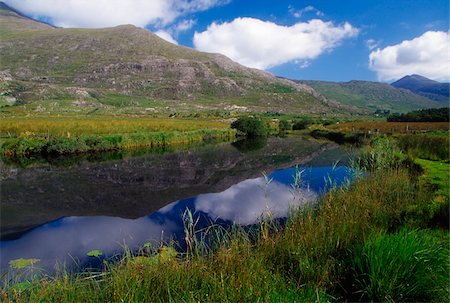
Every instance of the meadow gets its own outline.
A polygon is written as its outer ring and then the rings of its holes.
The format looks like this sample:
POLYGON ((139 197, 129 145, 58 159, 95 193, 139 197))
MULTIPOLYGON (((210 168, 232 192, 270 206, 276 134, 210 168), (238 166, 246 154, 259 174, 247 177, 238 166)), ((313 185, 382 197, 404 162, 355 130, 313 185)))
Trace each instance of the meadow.
POLYGON ((348 122, 335 124, 329 127, 330 129, 343 132, 366 132, 374 133, 391 134, 421 132, 427 132, 435 130, 449 131, 449 122, 381 122, 383 121, 374 122, 370 122, 348 122))
MULTIPOLYGON (((197 231, 195 215, 188 212, 184 213, 186 251, 176 251, 177 243, 163 243, 158 247, 143 247, 139 253, 127 251, 118 262, 106 261, 102 270, 77 273, 61 271, 54 277, 45 275, 30 281, 6 280, 0 295, 2 302, 71 302, 75 301, 90 302, 106 301, 119 302, 149 301, 154 302, 281 301, 285 302, 380 301, 386 302, 409 301, 443 302, 448 300, 450 292, 449 231, 443 227, 448 220, 449 195, 446 189, 449 179, 435 179, 436 169, 441 174, 449 169, 448 158, 438 160, 420 159, 413 155, 428 157, 425 152, 427 145, 414 144, 415 153, 409 152, 409 145, 401 145, 396 137, 377 136, 369 141, 354 164, 354 169, 360 173, 356 181, 343 187, 333 189, 319 200, 318 204, 292 210, 284 226, 271 219, 271 215, 268 211, 256 226, 245 230, 238 226, 225 230, 217 226, 197 231), (432 163, 439 163, 437 168, 432 163)), ((21 264, 11 264, 26 271, 30 263, 21 259, 21 264)))
POLYGON ((56 155, 119 150, 141 147, 159 147, 171 145, 187 144, 207 140, 229 140, 235 137, 236 132, 230 128, 228 123, 204 119, 185 119, 157 118, 133 116, 66 116, 62 117, 56 116, 35 116, 33 117, 7 117, 0 120, 0 137, 2 142, 1 151, 2 155, 7 158, 26 157, 40 155, 56 155))

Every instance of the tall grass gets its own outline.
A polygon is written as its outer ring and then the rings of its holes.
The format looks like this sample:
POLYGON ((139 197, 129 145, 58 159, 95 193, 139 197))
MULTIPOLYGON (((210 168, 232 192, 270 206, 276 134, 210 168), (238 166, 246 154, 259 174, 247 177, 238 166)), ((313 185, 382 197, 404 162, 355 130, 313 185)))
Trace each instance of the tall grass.
POLYGON ((148 147, 152 148, 191 143, 212 140, 229 140, 235 137, 235 130, 227 129, 202 129, 182 132, 177 131, 167 132, 157 132, 121 134, 68 136, 64 137, 42 137, 31 134, 25 134, 17 138, 4 142, 0 149, 1 153, 8 158, 35 156, 74 154, 78 154, 88 152, 96 152, 129 149, 141 147, 148 147))
POLYGON ((416 157, 431 160, 450 160, 449 147, 449 132, 436 135, 423 135, 425 134, 417 135, 404 135, 398 137, 398 143, 401 149, 413 157, 416 157))
POLYGON ((201 129, 226 129, 230 127, 228 123, 202 119, 182 119, 160 118, 141 117, 125 116, 66 116, 62 117, 56 116, 41 116, 37 117, 3 117, 0 120, 0 136, 5 137, 17 137, 22 134, 29 133, 39 136, 65 137, 69 134, 73 136, 86 135, 113 134, 121 134, 151 132, 156 132, 189 131, 201 129))
POLYGON ((360 300, 388 301, 387 302, 439 301, 447 297, 449 288, 448 273, 449 265, 448 236, 443 240, 435 236, 427 230, 411 230, 403 229, 395 234, 382 234, 373 236, 352 252, 350 261, 353 279, 347 282, 352 284, 354 298, 360 300))

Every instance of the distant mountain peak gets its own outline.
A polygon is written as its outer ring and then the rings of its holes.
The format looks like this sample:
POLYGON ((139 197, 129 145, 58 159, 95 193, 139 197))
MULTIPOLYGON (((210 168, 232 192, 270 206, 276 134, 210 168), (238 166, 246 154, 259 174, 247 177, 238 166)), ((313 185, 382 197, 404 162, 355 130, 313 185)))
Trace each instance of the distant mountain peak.
POLYGON ((407 75, 392 84, 405 81, 414 81, 422 83, 440 83, 423 76, 417 74, 413 74, 411 75, 407 75))
POLYGON ((449 83, 442 83, 438 82, 417 74, 413 74, 404 77, 392 83, 391 85, 398 88, 406 89, 410 91, 428 98, 440 102, 444 102, 448 104, 449 99, 449 83))

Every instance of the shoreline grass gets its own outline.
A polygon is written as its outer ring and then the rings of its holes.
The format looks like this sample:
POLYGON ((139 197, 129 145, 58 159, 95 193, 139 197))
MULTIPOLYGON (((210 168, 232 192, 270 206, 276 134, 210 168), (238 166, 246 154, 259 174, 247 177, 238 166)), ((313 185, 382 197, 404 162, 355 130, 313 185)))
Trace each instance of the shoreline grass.
POLYGON ((200 241, 204 235, 196 235, 192 223, 195 219, 188 220, 186 227, 186 239, 191 245, 185 254, 176 252, 172 246, 160 246, 155 253, 126 254, 119 262, 105 264, 104 271, 78 274, 62 272, 55 277, 45 277, 23 284, 6 284, 0 294, 1 301, 52 301, 65 302, 72 301, 95 302, 101 301, 122 302, 155 302, 280 301, 328 302, 333 301, 421 301, 440 302, 447 301, 449 296, 449 231, 440 229, 430 229, 438 211, 430 206, 435 196, 433 189, 423 184, 410 167, 405 167, 404 157, 392 157, 392 151, 397 151, 396 142, 392 140, 374 143, 363 157, 371 155, 372 161, 359 161, 370 173, 344 188, 334 189, 320 199, 316 207, 307 207, 295 210, 290 215, 284 227, 270 220, 270 216, 261 221, 253 233, 240 228, 217 234, 212 249, 205 249, 205 243, 200 241))
POLYGON ((5 141, 0 148, 1 154, 7 158, 14 158, 36 156, 63 155, 124 150, 146 147, 153 148, 190 144, 197 142, 216 140, 230 140, 236 137, 236 131, 231 129, 200 129, 188 131, 156 132, 140 132, 124 134, 92 135, 87 135, 60 137, 43 137, 32 134, 24 134, 19 137, 5 141))

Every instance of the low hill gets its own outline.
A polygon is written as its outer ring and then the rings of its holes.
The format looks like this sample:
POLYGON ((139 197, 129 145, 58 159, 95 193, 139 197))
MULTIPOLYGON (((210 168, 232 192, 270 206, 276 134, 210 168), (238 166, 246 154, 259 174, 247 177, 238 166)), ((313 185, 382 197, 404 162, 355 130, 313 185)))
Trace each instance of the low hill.
POLYGON ((407 89, 415 93, 433 100, 440 102, 444 105, 448 105, 449 99, 449 91, 450 83, 441 83, 427 78, 419 75, 414 74, 406 76, 391 84, 393 87, 407 89))
POLYGON ((340 104, 329 101, 315 92, 311 87, 283 79, 279 79, 268 73, 259 70, 247 68, 222 55, 199 52, 189 48, 169 43, 147 30, 130 25, 99 29, 68 29, 56 28, 29 18, 1 3, 0 10, 0 49, 1 53, 0 88, 4 103, 29 104, 28 109, 44 112, 75 111, 84 112, 94 110, 128 112, 144 111, 156 112, 161 111, 231 110, 254 111, 285 111, 319 113, 339 110, 340 104))
POLYGON ((334 82, 314 81, 297 81, 312 87, 318 92, 327 98, 368 113, 372 113, 377 111, 405 112, 417 109, 430 108, 441 106, 439 103, 413 93, 408 90, 395 88, 388 84, 376 82, 364 81, 334 82))

